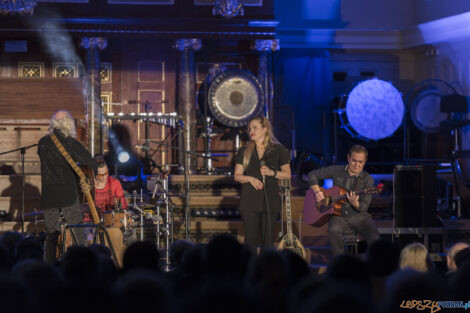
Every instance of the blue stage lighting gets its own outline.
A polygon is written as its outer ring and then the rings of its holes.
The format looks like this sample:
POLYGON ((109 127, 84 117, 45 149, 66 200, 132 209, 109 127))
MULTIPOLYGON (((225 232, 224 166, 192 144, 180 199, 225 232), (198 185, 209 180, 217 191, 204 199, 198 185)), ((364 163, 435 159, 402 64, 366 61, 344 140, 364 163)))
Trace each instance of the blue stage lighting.
POLYGON ((130 157, 129 153, 126 151, 122 151, 117 154, 118 161, 121 163, 125 163, 129 161, 130 157))

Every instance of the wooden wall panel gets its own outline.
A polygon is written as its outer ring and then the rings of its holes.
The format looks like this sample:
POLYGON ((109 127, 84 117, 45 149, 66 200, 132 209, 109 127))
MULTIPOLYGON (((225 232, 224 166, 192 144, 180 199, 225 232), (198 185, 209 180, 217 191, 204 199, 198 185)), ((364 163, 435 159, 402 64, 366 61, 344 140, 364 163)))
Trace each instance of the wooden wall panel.
MULTIPOLYGON (((148 112, 155 113, 168 113, 175 112, 175 57, 176 51, 172 49, 172 41, 161 41, 150 43, 141 41, 130 44, 119 52, 121 55, 119 69, 113 63, 113 90, 117 90, 119 94, 113 93, 113 100, 122 104, 111 106, 114 113, 124 112, 124 114, 148 112), (120 77, 119 83, 116 77, 120 77)), ((141 159, 145 158, 145 153, 134 146, 145 144, 145 122, 124 121, 120 122, 123 145, 131 150, 134 155, 141 159)), ((170 127, 149 123, 149 139, 159 141, 172 136, 175 130, 170 127)), ((172 151, 168 149, 150 153, 152 160, 158 164, 170 164, 174 162, 172 151)), ((157 148, 157 143, 151 143, 150 148, 157 148)), ((117 56, 112 58, 116 60, 117 56)), ((171 145, 171 142, 165 143, 171 145)))
POLYGON ((53 112, 61 108, 69 110, 76 119, 83 119, 85 116, 82 80, 77 78, 44 78, 38 79, 14 78, 0 78, 0 110, 2 119, 50 119, 53 112))

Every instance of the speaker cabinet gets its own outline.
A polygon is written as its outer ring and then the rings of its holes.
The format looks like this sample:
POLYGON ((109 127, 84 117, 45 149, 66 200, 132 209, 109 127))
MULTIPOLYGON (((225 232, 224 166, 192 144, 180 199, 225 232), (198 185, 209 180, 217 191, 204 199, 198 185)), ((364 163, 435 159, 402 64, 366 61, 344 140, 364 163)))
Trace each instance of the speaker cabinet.
POLYGON ((411 228, 430 227, 441 226, 436 216, 436 207, 437 199, 436 192, 437 188, 436 167, 429 165, 403 166, 396 165, 394 172, 394 218, 396 227, 407 227, 411 228))

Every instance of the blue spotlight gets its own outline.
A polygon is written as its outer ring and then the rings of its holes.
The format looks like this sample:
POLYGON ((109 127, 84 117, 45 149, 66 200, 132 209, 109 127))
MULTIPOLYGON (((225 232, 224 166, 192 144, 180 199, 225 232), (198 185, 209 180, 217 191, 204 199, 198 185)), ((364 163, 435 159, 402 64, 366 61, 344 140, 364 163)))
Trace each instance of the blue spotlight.
POLYGON ((129 161, 130 157, 129 153, 126 151, 123 150, 117 153, 117 158, 120 163, 125 163, 129 161))

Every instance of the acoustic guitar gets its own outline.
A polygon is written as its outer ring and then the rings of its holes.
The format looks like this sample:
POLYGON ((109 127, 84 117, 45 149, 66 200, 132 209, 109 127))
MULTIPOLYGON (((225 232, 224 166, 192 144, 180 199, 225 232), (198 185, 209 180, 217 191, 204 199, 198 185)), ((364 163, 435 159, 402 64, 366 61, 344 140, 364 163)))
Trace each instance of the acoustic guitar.
MULTIPOLYGON (((335 186, 326 190, 320 186, 320 190, 325 194, 325 199, 319 202, 317 202, 314 191, 310 188, 307 192, 304 199, 303 217, 305 222, 313 226, 320 227, 327 223, 331 216, 334 215, 341 216, 341 209, 347 200, 347 192, 343 187, 335 186)), ((382 192, 383 188, 383 184, 381 183, 376 187, 372 187, 361 190, 355 192, 356 195, 373 194, 378 194, 382 192)))
POLYGON ((117 265, 122 266, 122 255, 125 248, 123 244, 123 236, 121 231, 118 227, 105 228, 101 222, 95 206, 91 192, 90 183, 82 169, 78 166, 57 138, 53 132, 51 138, 58 149, 72 168, 79 178, 81 190, 87 201, 94 224, 96 224, 98 228, 97 232, 101 243, 109 247, 112 253, 112 255, 117 265))
POLYGON ((307 260, 307 255, 306 251, 304 247, 298 238, 293 234, 292 227, 291 209, 290 194, 291 190, 290 185, 290 180, 289 179, 285 180, 281 180, 281 186, 284 190, 285 202, 286 216, 287 232, 280 241, 278 245, 278 250, 288 249, 294 252, 300 256, 305 260, 307 260))

